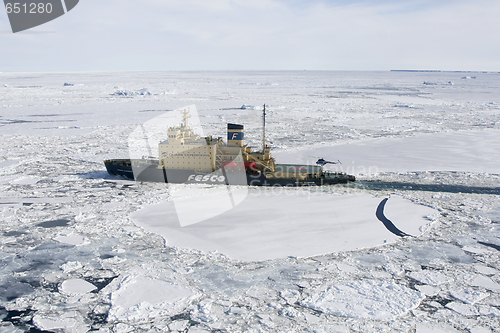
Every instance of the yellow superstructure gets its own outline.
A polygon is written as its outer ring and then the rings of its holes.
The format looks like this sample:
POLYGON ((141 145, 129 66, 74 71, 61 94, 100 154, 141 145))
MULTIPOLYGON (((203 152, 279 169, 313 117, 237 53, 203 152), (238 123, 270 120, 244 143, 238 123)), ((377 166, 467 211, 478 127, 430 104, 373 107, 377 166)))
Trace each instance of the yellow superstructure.
POLYGON ((241 155, 245 168, 251 168, 253 172, 274 171, 274 160, 270 154, 271 148, 266 146, 263 152, 252 152, 251 148, 244 144, 244 131, 242 125, 232 124, 228 124, 228 131, 227 144, 220 138, 215 139, 211 137, 202 138, 194 133, 194 132, 188 125, 188 118, 190 117, 187 111, 183 111, 183 122, 178 126, 172 127, 167 130, 168 140, 164 141, 159 144, 159 167, 166 169, 185 170, 192 170, 202 172, 212 172, 235 161, 241 155))

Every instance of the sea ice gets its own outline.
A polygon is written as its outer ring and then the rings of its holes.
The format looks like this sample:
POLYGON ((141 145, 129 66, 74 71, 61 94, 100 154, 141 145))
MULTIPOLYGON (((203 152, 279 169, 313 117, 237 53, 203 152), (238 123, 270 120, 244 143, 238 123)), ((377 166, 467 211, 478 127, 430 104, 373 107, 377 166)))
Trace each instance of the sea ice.
POLYGON ((143 88, 135 91, 125 90, 118 90, 114 93, 111 95, 120 96, 143 96, 158 95, 163 93, 155 90, 151 90, 147 88, 143 88))
POLYGON ((142 275, 131 274, 121 277, 119 281, 114 284, 110 294, 111 304, 108 317, 108 321, 114 322, 129 321, 139 321, 167 315, 173 316, 182 312, 193 300, 199 296, 197 292, 175 283, 164 281, 159 278, 154 278, 142 275))
POLYGON ((482 248, 473 246, 464 246, 462 249, 465 251, 477 254, 484 254, 492 251, 486 248, 482 248))
POLYGON ((74 311, 68 311, 63 313, 57 314, 52 313, 47 315, 37 313, 33 318, 33 324, 38 328, 45 331, 61 331, 67 333, 84 333, 89 331, 90 327, 85 321, 83 317, 78 312, 74 311))
POLYGON ((437 295, 440 291, 441 290, 440 288, 427 285, 416 285, 415 288, 421 292, 423 294, 429 296, 433 296, 437 295))
POLYGON ((450 290, 449 292, 451 296, 460 301, 464 303, 470 304, 474 304, 484 299, 490 295, 489 293, 480 292, 473 289, 461 289, 459 290, 450 290))
POLYGON ((500 130, 484 130, 482 131, 470 131, 426 134, 420 134, 410 137, 388 138, 381 138, 312 149, 275 152, 275 157, 282 163, 311 163, 315 161, 309 156, 318 156, 327 159, 341 159, 342 164, 327 167, 335 171, 342 171, 357 175, 373 176, 380 172, 442 171, 457 171, 497 173, 500 156, 500 130))
MULTIPOLYGON (((227 212, 195 224, 184 226, 179 222, 174 205, 171 201, 145 207, 131 215, 132 220, 138 225, 165 238, 167 245, 209 251, 218 251, 232 258, 247 261, 275 259, 291 256, 302 257, 369 247, 395 241, 399 238, 387 230, 375 216, 376 209, 381 199, 364 194, 352 195, 336 195, 299 189, 281 187, 275 188, 249 189, 247 198, 239 205, 227 212)), ((416 236, 420 235, 419 228, 431 222, 426 217, 435 214, 435 209, 415 204, 398 196, 388 200, 386 213, 399 228, 416 236)), ((207 205, 217 206, 219 202, 210 196, 210 192, 219 193, 220 188, 202 189, 193 207, 202 207, 199 201, 203 201, 207 205)))
POLYGON ((79 270, 79 269, 83 268, 83 266, 80 262, 76 261, 72 261, 65 263, 59 267, 66 273, 68 273, 79 270))
POLYGON ((427 285, 436 286, 447 283, 453 280, 452 279, 452 278, 440 272, 436 271, 424 270, 425 271, 411 272, 408 276, 418 281, 427 285))
POLYGON ((479 314, 479 313, 478 309, 474 306, 470 304, 466 304, 459 302, 453 302, 446 304, 446 307, 464 316, 475 316, 479 314))
POLYGON ((81 245, 85 243, 85 238, 79 235, 74 234, 71 234, 67 235, 59 235, 53 238, 57 241, 59 242, 71 245, 81 245))
POLYGON ((481 327, 474 327, 470 329, 470 333, 491 333, 493 332, 489 329, 481 327))
POLYGON ((499 271, 491 267, 488 267, 480 264, 476 264, 475 266, 474 264, 475 269, 480 273, 486 275, 492 275, 498 273, 499 271))
POLYGON ((13 184, 20 185, 32 185, 37 183, 37 182, 42 179, 39 177, 24 177, 16 179, 10 182, 13 184))
POLYGON ((488 290, 500 290, 500 284, 495 282, 490 278, 485 276, 479 275, 477 275, 473 280, 470 285, 482 287, 488 290))
POLYGON ((90 292, 96 289, 96 287, 92 284, 84 280, 80 279, 71 279, 63 282, 61 286, 61 292, 67 294, 82 294, 90 292))
MULTIPOLYGON (((476 80, 460 80, 470 73, 324 72, 292 72, 34 73, 2 73, 0 99, 2 142, 0 164, 0 267, 0 331, 121 332, 209 329, 233 332, 283 331, 340 332, 412 332, 427 333, 468 331, 475 333, 493 332, 500 324, 498 258, 500 210, 498 206, 500 133, 500 74, 475 72, 476 80), (314 163, 320 158, 342 161, 343 165, 330 165, 326 168, 362 175, 355 184, 324 187, 322 195, 292 199, 278 194, 247 199, 225 215, 181 228, 176 219, 173 202, 165 212, 152 206, 172 197, 166 184, 137 183, 106 174, 102 160, 129 157, 127 137, 142 123, 147 130, 151 118, 195 102, 206 135, 222 136, 227 122, 245 124, 245 143, 260 148, 262 104, 267 104, 266 136, 273 145, 277 163, 314 163), (390 196, 383 213, 401 230, 418 237, 396 238, 375 218, 375 209, 382 199, 390 196), (429 224, 416 201, 439 210, 439 223, 424 234, 417 226, 429 224), (313 306, 354 316, 347 319, 318 313, 294 303, 305 299, 313 306), (174 247, 166 247, 159 236, 130 227, 134 221, 166 238, 174 247), (72 235, 86 238, 79 246, 51 240, 72 235), (168 273, 151 272, 151 267, 170 267, 168 273), (240 262, 238 257, 249 259, 278 258, 266 261, 240 262), (88 290, 90 281, 97 289, 81 294, 64 293, 88 290), (459 299, 447 304, 449 290, 459 299), (443 276, 424 276, 435 269, 443 276), (208 252, 217 250, 236 259, 208 252), (403 315, 410 308, 417 317, 403 315), (370 183, 381 183, 380 188, 368 187, 370 183), (111 95, 121 89, 128 95, 111 95), (301 258, 324 252, 321 257, 301 258), (75 287, 68 282, 79 277, 75 287), (382 306, 385 312, 377 313, 377 306, 382 306), (415 309, 424 295, 429 296, 415 309)), ((162 137, 148 141, 153 149, 165 135, 163 124, 162 137)), ((60 238, 75 244, 81 241, 60 238)))
POLYGON ((386 282, 368 281, 354 281, 339 285, 332 286, 325 291, 314 294, 299 302, 303 306, 332 315, 353 318, 377 320, 393 320, 397 317, 404 314, 417 307, 424 298, 422 294, 418 292, 397 284, 386 282))
POLYGON ((426 323, 424 324, 419 323, 418 325, 417 323, 416 333, 459 333, 459 331, 458 331, 449 325, 443 324, 442 325, 436 324, 434 325, 426 323))

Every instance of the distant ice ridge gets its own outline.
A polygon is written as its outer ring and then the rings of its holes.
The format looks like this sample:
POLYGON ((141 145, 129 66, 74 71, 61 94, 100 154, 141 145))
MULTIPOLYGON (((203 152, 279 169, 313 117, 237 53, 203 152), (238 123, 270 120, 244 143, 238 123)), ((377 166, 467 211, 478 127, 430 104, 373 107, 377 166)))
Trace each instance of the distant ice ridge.
POLYGON ((241 82, 240 85, 261 86, 276 86, 280 85, 278 83, 266 82, 263 83, 259 82, 241 82))
POLYGON ((114 93, 110 95, 119 96, 141 96, 160 95, 171 94, 175 94, 175 91, 165 91, 151 90, 147 88, 143 88, 136 91, 124 90, 116 90, 115 93, 114 93))
POLYGON ((242 105, 240 108, 240 109, 245 110, 261 110, 264 108, 261 106, 246 105, 242 105))
POLYGON ((440 81, 424 81, 423 84, 426 85, 453 85, 455 84, 451 81, 446 82, 440 81))
POLYGON ((394 107, 410 108, 413 108, 416 107, 412 104, 395 104, 394 107))

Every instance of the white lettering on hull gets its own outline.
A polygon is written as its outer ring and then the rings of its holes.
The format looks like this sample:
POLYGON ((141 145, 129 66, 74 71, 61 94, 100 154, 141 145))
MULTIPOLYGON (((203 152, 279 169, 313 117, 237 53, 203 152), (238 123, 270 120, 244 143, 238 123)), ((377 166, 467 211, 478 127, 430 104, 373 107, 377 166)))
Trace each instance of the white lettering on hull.
POLYGON ((221 183, 225 181, 225 177, 224 176, 210 175, 190 175, 187 180, 190 181, 202 182, 206 182, 221 183))

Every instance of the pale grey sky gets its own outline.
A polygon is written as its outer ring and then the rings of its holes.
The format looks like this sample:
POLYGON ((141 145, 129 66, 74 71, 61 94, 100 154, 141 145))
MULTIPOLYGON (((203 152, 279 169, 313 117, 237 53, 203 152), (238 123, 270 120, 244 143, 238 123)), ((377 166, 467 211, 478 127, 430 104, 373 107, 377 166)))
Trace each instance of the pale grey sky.
POLYGON ((80 0, 79 4, 69 13, 51 22, 24 32, 12 34, 5 10, 0 10, 0 71, 167 70, 378 70, 401 69, 477 70, 500 71, 500 1, 496 0, 379 0, 373 1, 323 0, 139 0, 80 0))

